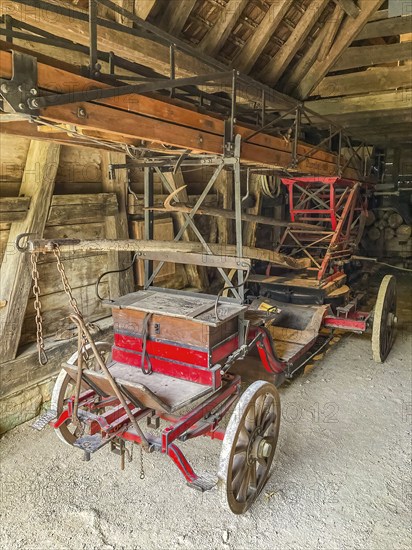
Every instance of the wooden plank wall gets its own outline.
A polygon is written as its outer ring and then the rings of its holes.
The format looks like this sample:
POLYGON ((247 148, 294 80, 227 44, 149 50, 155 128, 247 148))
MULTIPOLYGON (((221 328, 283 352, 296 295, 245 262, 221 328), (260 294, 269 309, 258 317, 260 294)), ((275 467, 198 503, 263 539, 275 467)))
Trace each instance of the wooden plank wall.
MULTIPOLYGON (((44 238, 105 238, 105 217, 115 215, 118 211, 117 199, 114 193, 102 193, 102 177, 100 152, 89 148, 62 146, 54 193, 44 234, 44 238)), ((66 272, 81 310, 89 321, 95 321, 110 316, 110 311, 102 305, 95 295, 95 281, 100 274, 107 270, 107 254, 84 254, 74 253, 63 258, 66 272)), ((67 297, 64 292, 54 256, 42 255, 39 259, 40 286, 45 338, 51 336, 57 339, 67 337, 70 333, 70 322, 68 318, 71 311, 67 297)), ((17 137, 9 138, 2 136, 1 144, 2 158, 0 176, 0 202, 9 204, 7 197, 18 197, 30 140, 17 137)), ((26 310, 20 342, 20 346, 36 341, 36 332, 34 317, 33 296, 31 291, 26 310)), ((10 229, 9 214, 1 207, 0 216, 0 262, 7 261, 7 241, 10 229)), ((109 298, 108 281, 101 284, 101 294, 109 298)), ((19 199, 19 209, 24 203, 19 199)))

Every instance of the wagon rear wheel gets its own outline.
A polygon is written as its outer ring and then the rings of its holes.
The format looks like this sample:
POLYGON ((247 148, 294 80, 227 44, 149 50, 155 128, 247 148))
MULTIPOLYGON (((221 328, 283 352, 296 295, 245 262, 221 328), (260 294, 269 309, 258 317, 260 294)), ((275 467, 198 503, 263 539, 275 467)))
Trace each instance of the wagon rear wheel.
POLYGON ((396 287, 396 280, 394 276, 390 275, 386 275, 382 281, 378 293, 374 311, 372 334, 372 345, 373 357, 375 361, 381 363, 385 361, 392 347, 395 338, 397 322, 396 309, 397 296, 396 287))
MULTIPOLYGON (((51 401, 51 409, 57 411, 57 418, 63 411, 68 399, 74 395, 75 391, 75 382, 63 368, 57 378, 53 389, 51 401)), ((70 418, 58 428, 54 429, 57 435, 65 444, 73 445, 77 438, 75 434, 75 428, 72 424, 70 418)), ((104 342, 97 342, 96 346, 106 364, 109 362, 111 353, 111 344, 104 342)), ((100 371, 100 368, 88 343, 85 348, 89 353, 89 360, 86 361, 87 367, 85 368, 100 371)), ((73 365, 77 363, 78 353, 76 352, 68 359, 67 363, 73 365)))
POLYGON ((230 419, 223 442, 219 468, 219 478, 225 486, 225 498, 232 512, 236 514, 244 513, 251 505, 260 493, 267 481, 277 444, 280 421, 280 400, 278 392, 274 385, 264 381, 256 381, 241 396, 230 419))

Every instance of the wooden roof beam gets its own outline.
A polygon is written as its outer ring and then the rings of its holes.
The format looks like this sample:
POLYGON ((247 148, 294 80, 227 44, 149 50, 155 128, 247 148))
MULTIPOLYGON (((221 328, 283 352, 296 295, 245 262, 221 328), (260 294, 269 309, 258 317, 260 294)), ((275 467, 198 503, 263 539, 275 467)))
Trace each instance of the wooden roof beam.
POLYGON ((352 0, 334 0, 336 4, 337 4, 344 10, 347 15, 353 18, 357 18, 358 17, 360 13, 360 9, 358 5, 352 0))
POLYGON ((332 117, 335 115, 344 115, 351 114, 356 116, 359 113, 371 112, 376 114, 380 111, 391 111, 395 112, 400 109, 400 110, 411 108, 412 104, 412 89, 404 89, 406 90, 393 91, 382 93, 377 93, 354 96, 350 96, 309 101, 305 101, 304 105, 323 116, 332 117))
POLYGON ((322 97, 344 96, 402 88, 412 88, 412 72, 411 68, 408 64, 407 66, 387 67, 381 67, 371 68, 366 71, 325 77, 315 90, 313 94, 322 97))
POLYGON ((164 11, 159 23, 159 26, 171 34, 177 36, 180 34, 197 0, 181 0, 178 4, 172 1, 169 1, 164 11))
POLYGON ((312 0, 304 14, 298 22, 295 28, 285 43, 259 74, 259 78, 273 86, 277 83, 280 78, 299 49, 328 4, 328 0, 312 0))
POLYGON ((404 43, 382 45, 350 47, 337 61, 332 67, 332 71, 337 71, 361 67, 364 67, 412 59, 412 42, 402 42, 404 43))
POLYGON ((199 43, 198 48, 208 54, 212 56, 216 55, 220 50, 235 26, 241 14, 248 2, 247 0, 229 0, 226 7, 222 13, 220 18, 199 43))
POLYGON ((276 30, 292 4, 294 0, 280 0, 272 4, 261 22, 245 45, 234 59, 232 64, 240 71, 246 73, 250 72, 269 40, 276 30))
POLYGON ((407 16, 395 17, 368 23, 357 37, 356 40, 360 40, 398 35, 410 33, 412 28, 412 15, 407 16))
POLYGON ((303 99, 308 97, 313 89, 320 83, 323 78, 331 69, 347 48, 361 31, 368 20, 379 8, 382 4, 384 0, 359 0, 359 7, 361 12, 355 20, 351 18, 347 18, 343 23, 339 33, 327 57, 323 60, 317 60, 312 66, 301 82, 297 89, 297 95, 303 99))

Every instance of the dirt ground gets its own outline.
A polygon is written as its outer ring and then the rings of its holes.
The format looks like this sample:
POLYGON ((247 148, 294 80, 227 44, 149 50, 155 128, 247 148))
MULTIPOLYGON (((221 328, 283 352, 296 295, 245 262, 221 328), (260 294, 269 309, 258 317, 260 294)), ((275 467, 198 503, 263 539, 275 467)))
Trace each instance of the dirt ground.
MULTIPOLYGON (((399 310, 400 328, 394 348, 386 364, 375 364, 372 359, 369 336, 350 335, 331 348, 313 370, 280 389, 283 410, 280 436, 271 477, 259 499, 247 514, 235 517, 222 503, 222 489, 218 487, 204 494, 189 488, 171 461, 158 453, 144 457, 145 479, 139 480, 139 454, 135 448, 135 458, 121 473, 118 458, 105 447, 88 462, 82 462, 81 453, 61 443, 49 428, 37 433, 26 424, 8 433, 1 441, 2 464, 1 471, 1 544, 4 549, 67 550, 198 549, 321 550, 398 550, 411 548, 412 481, 410 468, 412 407, 411 382, 412 321, 411 317, 410 278, 400 275, 402 290, 399 310)), ((217 472, 221 443, 202 438, 181 444, 196 471, 217 472)))

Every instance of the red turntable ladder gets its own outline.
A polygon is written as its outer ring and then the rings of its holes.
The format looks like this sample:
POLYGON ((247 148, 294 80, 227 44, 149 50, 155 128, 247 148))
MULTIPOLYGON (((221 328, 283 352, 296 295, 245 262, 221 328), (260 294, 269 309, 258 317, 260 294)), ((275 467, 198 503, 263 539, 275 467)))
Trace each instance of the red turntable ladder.
POLYGON ((281 179, 288 190, 290 221, 308 224, 308 228, 296 228, 292 225, 287 227, 279 243, 278 250, 293 256, 305 256, 310 259, 312 269, 316 270, 316 276, 319 281, 329 277, 338 269, 341 261, 350 257, 353 253, 361 237, 367 212, 366 190, 368 185, 357 181, 336 177, 293 177, 281 179))

